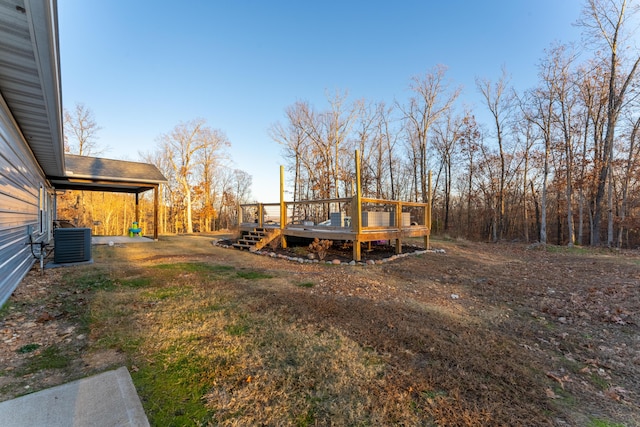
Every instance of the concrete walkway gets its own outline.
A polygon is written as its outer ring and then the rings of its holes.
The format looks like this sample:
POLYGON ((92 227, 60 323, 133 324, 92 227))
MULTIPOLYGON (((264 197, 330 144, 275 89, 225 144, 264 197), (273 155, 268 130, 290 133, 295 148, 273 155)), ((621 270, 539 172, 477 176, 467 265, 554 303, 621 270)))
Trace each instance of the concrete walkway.
POLYGON ((150 426, 128 371, 124 366, 116 370, 110 371, 0 403, 0 424, 4 427, 31 427, 35 426, 52 427, 127 427, 150 426))

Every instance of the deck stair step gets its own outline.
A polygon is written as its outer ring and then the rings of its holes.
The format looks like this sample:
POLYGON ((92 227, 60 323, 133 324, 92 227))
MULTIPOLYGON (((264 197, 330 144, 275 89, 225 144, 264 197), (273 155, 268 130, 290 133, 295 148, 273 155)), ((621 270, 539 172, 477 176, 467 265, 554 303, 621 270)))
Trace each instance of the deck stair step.
POLYGON ((262 249, 264 247, 281 235, 281 229, 275 229, 267 230, 263 228, 256 228, 251 231, 232 245, 239 249, 248 249, 252 252, 262 249))

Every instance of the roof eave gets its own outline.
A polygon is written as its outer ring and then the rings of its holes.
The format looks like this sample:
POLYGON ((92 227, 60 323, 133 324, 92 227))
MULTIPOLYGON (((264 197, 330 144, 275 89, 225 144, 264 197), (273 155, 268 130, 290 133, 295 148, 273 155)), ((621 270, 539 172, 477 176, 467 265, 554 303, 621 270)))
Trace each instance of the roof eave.
POLYGON ((107 181, 122 182, 127 182, 145 184, 150 184, 154 185, 167 183, 167 180, 153 180, 141 179, 135 178, 135 179, 119 177, 105 176, 82 175, 78 174, 69 173, 64 177, 70 180, 77 179, 103 180, 107 181))
MULTIPOLYGON (((32 37, 32 43, 41 83, 43 97, 45 101, 46 116, 51 130, 51 146, 55 160, 55 166, 52 170, 50 165, 45 172, 47 176, 63 175, 65 170, 63 134, 61 83, 57 18, 57 0, 32 0, 25 3, 29 18, 30 30, 32 37)), ((35 152, 37 159, 39 153, 35 152)))

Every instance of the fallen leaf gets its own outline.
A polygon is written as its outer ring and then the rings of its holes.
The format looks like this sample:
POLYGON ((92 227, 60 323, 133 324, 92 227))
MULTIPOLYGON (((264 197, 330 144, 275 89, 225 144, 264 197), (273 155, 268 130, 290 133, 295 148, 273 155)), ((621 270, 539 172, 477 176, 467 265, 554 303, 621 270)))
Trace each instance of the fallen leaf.
POLYGON ((565 376, 561 377, 551 372, 548 372, 546 373, 547 377, 548 377, 558 382, 563 390, 565 389, 564 385, 564 381, 566 381, 569 379, 568 376, 565 376))
POLYGON ((47 312, 43 312, 38 318, 36 321, 38 323, 44 323, 49 321, 54 320, 54 317, 50 314, 47 312))
POLYGON ((552 389, 548 388, 545 391, 548 398, 554 399, 558 399, 561 397, 556 394, 555 393, 552 389))

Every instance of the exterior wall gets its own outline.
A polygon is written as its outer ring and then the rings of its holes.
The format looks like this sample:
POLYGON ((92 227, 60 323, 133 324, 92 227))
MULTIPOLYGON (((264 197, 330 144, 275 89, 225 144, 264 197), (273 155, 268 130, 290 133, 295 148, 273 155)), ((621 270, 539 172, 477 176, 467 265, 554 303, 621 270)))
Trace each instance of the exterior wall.
MULTIPOLYGON (((37 259, 32 254, 29 235, 33 242, 47 242, 51 239, 52 227, 53 191, 18 128, 3 98, 0 95, 0 307, 4 304, 37 259)), ((35 251, 40 246, 34 246, 35 251)))

